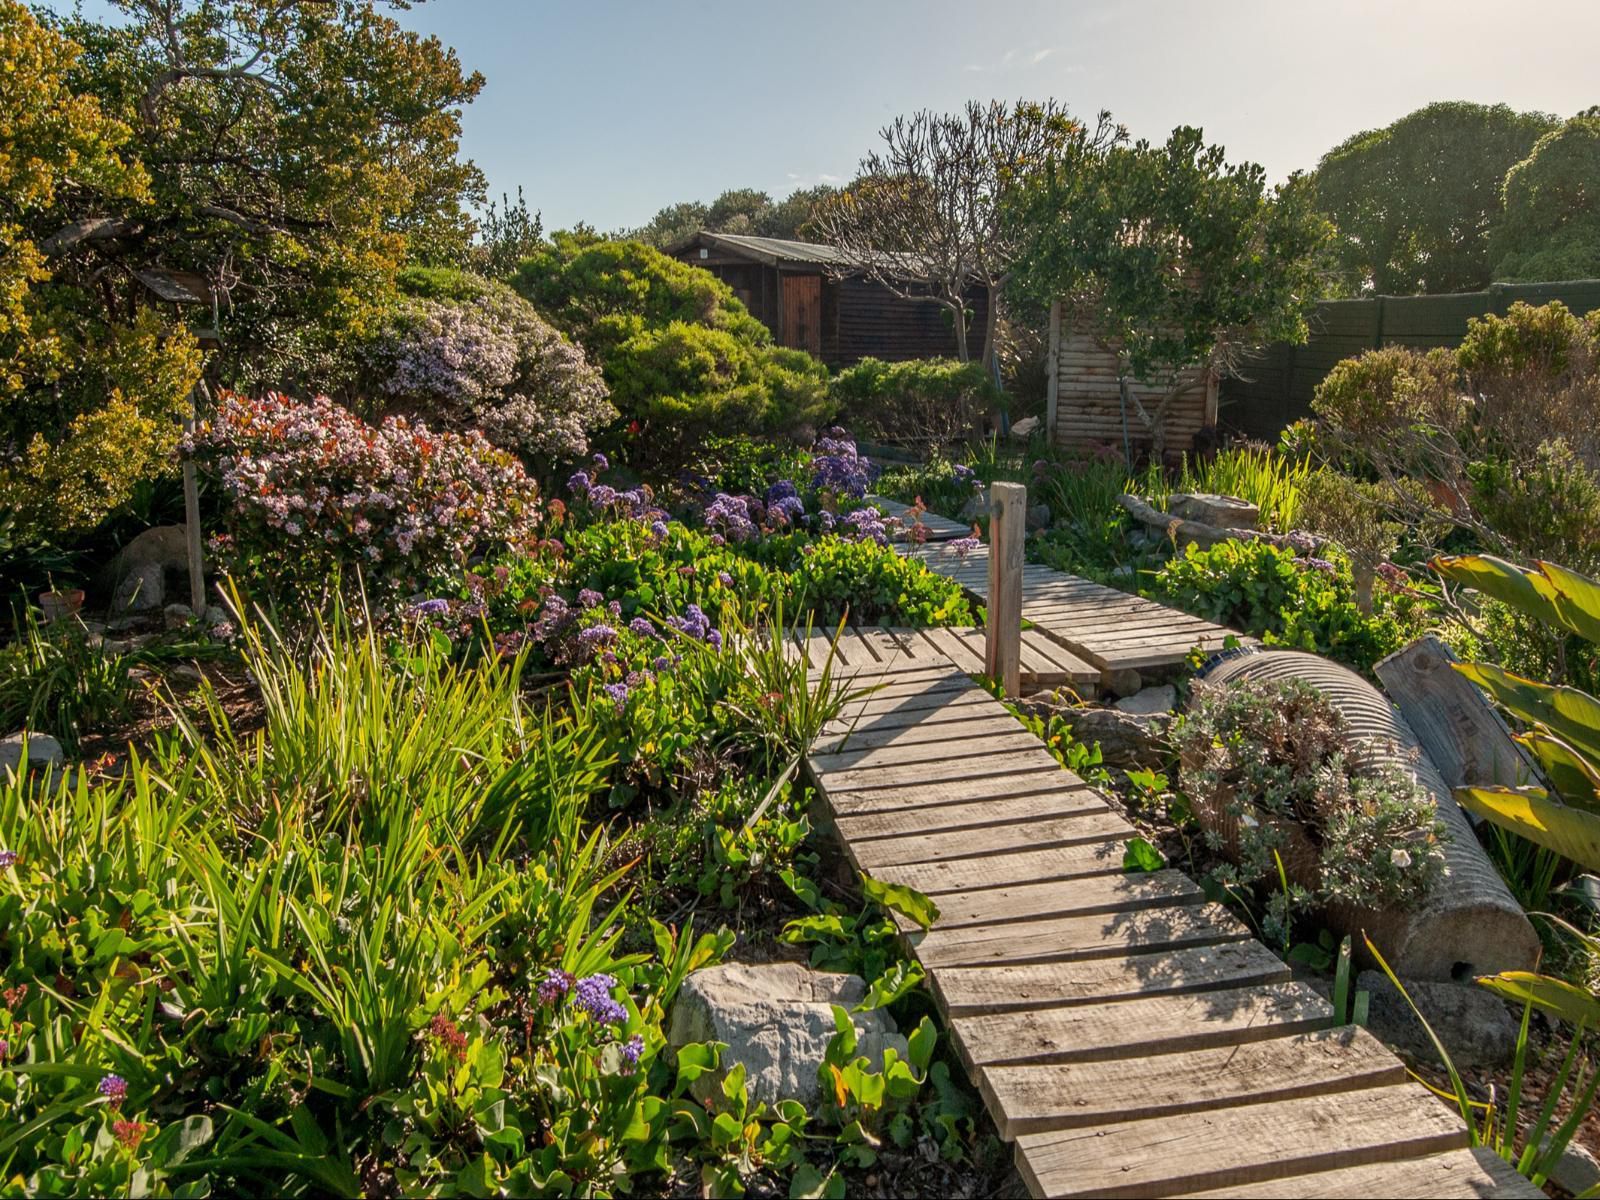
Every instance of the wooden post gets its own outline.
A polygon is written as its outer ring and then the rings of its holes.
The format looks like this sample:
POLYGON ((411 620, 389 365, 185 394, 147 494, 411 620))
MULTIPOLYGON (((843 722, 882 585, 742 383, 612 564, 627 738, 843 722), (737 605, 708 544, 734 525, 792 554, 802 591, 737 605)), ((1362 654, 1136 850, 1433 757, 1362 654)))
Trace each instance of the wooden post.
POLYGON ((989 489, 990 524, 989 571, 985 665, 987 675, 1001 682, 1006 696, 1015 697, 1020 694, 1020 652, 1022 581, 1027 495, 1026 488, 1021 484, 996 482, 989 489))
MULTIPOLYGON (((185 510, 185 526, 191 608, 197 617, 204 618, 206 610, 206 596, 203 561, 203 545, 198 498, 196 470, 192 459, 186 458, 182 466, 182 480, 185 510)), ((184 423, 185 433, 192 433, 197 423, 198 397, 205 393, 203 379, 191 390, 191 413, 184 423)))
POLYGON ((1052 302, 1049 315, 1047 361, 1046 396, 1046 424, 1049 443, 1053 448, 1057 442, 1057 431, 1059 392, 1062 308, 1061 303, 1059 299, 1052 302))

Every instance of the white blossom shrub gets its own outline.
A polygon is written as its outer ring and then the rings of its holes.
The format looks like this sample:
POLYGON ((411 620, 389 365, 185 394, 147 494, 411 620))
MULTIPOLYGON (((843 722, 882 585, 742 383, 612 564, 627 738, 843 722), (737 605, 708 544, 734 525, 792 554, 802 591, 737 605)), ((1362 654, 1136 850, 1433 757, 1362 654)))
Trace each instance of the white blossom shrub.
POLYGON ((478 429, 495 444, 531 458, 568 459, 587 454, 589 434, 617 418, 601 373, 587 361, 582 349, 541 318, 531 305, 505 286, 482 281, 476 294, 406 299, 384 327, 371 351, 376 385, 387 406, 451 429, 478 429))

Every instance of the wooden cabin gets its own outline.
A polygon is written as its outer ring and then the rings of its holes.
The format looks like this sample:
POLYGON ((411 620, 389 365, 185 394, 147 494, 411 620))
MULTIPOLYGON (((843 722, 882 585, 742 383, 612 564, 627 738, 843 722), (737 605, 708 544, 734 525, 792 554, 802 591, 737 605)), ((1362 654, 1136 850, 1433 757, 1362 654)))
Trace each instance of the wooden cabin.
MULTIPOLYGON (((1121 452, 1126 442, 1136 456, 1151 447, 1151 435, 1132 402, 1125 405, 1118 353, 1071 320, 1059 302, 1050 308, 1046 368, 1046 420, 1053 444, 1069 449, 1088 450, 1109 445, 1121 452)), ((1185 374, 1195 385, 1178 398, 1166 419, 1166 448, 1169 453, 1192 450, 1201 431, 1214 429, 1217 421, 1219 381, 1215 374, 1196 369, 1185 374)), ((1126 384, 1129 400, 1137 400, 1152 412, 1166 390, 1129 379, 1126 384)))
MULTIPOLYGON (((779 344, 808 351, 831 367, 846 366, 868 356, 888 361, 956 356, 956 336, 948 309, 931 300, 908 299, 853 271, 836 248, 818 243, 702 231, 668 249, 668 253, 686 263, 708 270, 729 285, 749 310, 770 329, 779 344)), ((969 350, 975 356, 981 351, 987 302, 985 290, 978 286, 969 296, 969 350)))

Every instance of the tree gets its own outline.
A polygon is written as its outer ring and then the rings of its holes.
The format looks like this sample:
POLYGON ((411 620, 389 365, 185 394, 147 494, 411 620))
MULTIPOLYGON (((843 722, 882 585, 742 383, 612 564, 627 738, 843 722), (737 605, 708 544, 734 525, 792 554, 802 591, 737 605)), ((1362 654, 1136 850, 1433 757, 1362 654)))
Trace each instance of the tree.
POLYGON ((1177 400, 1206 377, 1234 372, 1246 351, 1270 341, 1305 341, 1308 313, 1319 294, 1316 262, 1329 233, 1326 222, 1313 211, 1309 187, 1300 175, 1270 189, 1259 164, 1227 164, 1222 146, 1206 146, 1201 130, 1180 126, 1161 147, 1142 141, 1101 150, 1091 141, 1078 142, 1062 152, 1018 195, 1017 217, 1025 236, 1019 258, 1018 289, 1039 304, 1061 299, 1069 319, 1084 325, 1118 354, 1121 374, 1164 390, 1152 410, 1134 397, 1131 404, 1158 457, 1165 449, 1167 419, 1177 400))
POLYGON ((1075 141, 1100 148, 1122 137, 1103 112, 1091 133, 1054 102, 973 103, 957 114, 937 114, 926 110, 896 120, 880 132, 886 147, 863 158, 856 181, 820 205, 812 222, 819 239, 840 249, 852 270, 867 275, 901 297, 937 303, 950 312, 960 360, 970 360, 967 297, 972 285, 986 289, 988 302, 981 362, 992 364, 1002 295, 1020 247, 1019 231, 1007 214, 1009 199, 1047 159, 1075 141))
POLYGON ((77 93, 68 79, 80 49, 40 23, 20 2, 0 0, 0 542, 30 541, 93 524, 129 496, 135 483, 160 469, 176 443, 183 404, 200 368, 195 343, 150 313, 99 305, 92 280, 77 288, 60 279, 37 229, 52 227, 64 205, 92 211, 145 204, 151 195, 149 176, 127 153, 131 130, 106 113, 96 98, 77 93))
POLYGON ((1490 283, 1490 237, 1501 209, 1501 186, 1508 170, 1527 156, 1537 140, 1557 125, 1553 115, 1464 102, 1440 102, 1426 106, 1381 129, 1356 134, 1322 156, 1314 176, 1319 206, 1336 227, 1335 257, 1349 291, 1402 295, 1478 290, 1490 283))
POLYGON ((470 260, 477 273, 498 280, 510 277, 522 261, 536 253, 543 244, 542 215, 529 209, 520 186, 517 199, 514 203, 503 192, 499 204, 490 199, 479 223, 478 238, 472 249, 470 260))
POLYGON ((1533 282, 1600 277, 1600 112, 1590 110, 1540 138, 1527 158, 1510 169, 1503 182, 1504 211, 1493 238, 1496 255, 1495 280, 1511 282, 1533 282))
POLYGON ((664 249, 702 230, 788 239, 802 239, 815 208, 835 190, 825 184, 810 188, 798 188, 782 201, 776 202, 764 191, 745 188, 725 191, 709 205, 698 202, 679 203, 660 209, 647 225, 620 235, 621 240, 635 240, 664 249))
POLYGON ((128 280, 130 272, 153 264, 201 273, 221 300, 225 353, 217 368, 225 381, 242 386, 328 387, 341 383, 353 366, 352 350, 394 295, 394 273, 405 261, 455 261, 466 253, 472 227, 463 205, 482 198, 481 174, 458 156, 460 109, 482 89, 482 76, 464 74, 454 53, 436 39, 408 32, 379 10, 379 0, 114 0, 124 21, 98 22, 78 14, 61 20, 58 27, 85 48, 69 79, 76 93, 93 96, 133 131, 128 146, 150 176, 149 195, 140 203, 106 209, 69 203, 58 206, 45 244, 56 257, 56 271, 78 280, 128 280))

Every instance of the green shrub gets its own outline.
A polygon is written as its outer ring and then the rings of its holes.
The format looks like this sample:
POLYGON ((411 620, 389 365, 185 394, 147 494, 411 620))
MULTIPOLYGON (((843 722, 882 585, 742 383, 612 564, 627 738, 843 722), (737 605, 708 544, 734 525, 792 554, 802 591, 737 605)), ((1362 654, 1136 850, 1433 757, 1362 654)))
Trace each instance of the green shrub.
POLYGON ((1358 608, 1349 564, 1342 557, 1331 560, 1297 558, 1293 551, 1263 542, 1224 541, 1204 551, 1193 544, 1157 572, 1151 588, 1157 596, 1189 612, 1263 638, 1266 642, 1317 652, 1366 670, 1420 631, 1422 616, 1415 601, 1383 589, 1376 595, 1375 613, 1366 616, 1358 608))
POLYGON ((983 364, 938 358, 890 363, 868 357, 838 373, 830 384, 830 397, 842 420, 858 435, 889 443, 906 442, 944 446, 969 438, 986 415, 1004 405, 1004 398, 983 364))
POLYGON ((512 285, 581 345, 602 370, 616 406, 631 429, 626 453, 633 463, 659 468, 687 462, 704 438, 715 432, 774 433, 820 423, 829 412, 825 368, 802 352, 773 346, 770 334, 716 277, 637 242, 583 241, 565 236, 521 265, 512 285))

